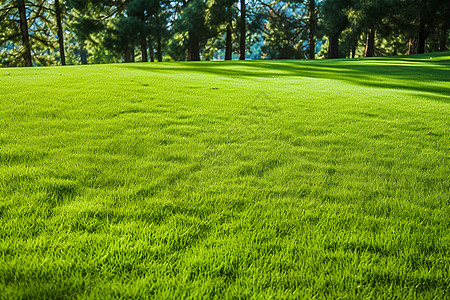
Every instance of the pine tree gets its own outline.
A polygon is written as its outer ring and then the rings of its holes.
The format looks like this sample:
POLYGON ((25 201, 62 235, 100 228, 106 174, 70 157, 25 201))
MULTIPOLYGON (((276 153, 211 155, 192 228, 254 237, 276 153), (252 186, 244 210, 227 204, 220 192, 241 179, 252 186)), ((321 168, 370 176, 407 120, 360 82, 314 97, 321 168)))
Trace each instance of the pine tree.
POLYGON ((239 60, 245 60, 246 42, 246 35, 247 31, 246 20, 246 5, 245 0, 240 0, 241 13, 240 20, 240 51, 239 60))
POLYGON ((2 51, 2 56, 3 64, 12 66, 19 65, 31 67, 34 61, 39 64, 46 64, 53 63, 53 59, 46 54, 42 54, 53 47, 54 40, 52 37, 50 24, 52 20, 51 10, 48 6, 48 2, 44 0, 14 0, 12 1, 5 1, 0 8, 0 46, 6 47, 6 51, 2 51))
POLYGON ((351 3, 347 0, 327 0, 321 5, 322 22, 322 26, 325 32, 328 37, 328 58, 339 58, 339 39, 343 31, 347 26, 349 22, 347 12, 346 10, 350 7, 351 3))
POLYGON ((225 26, 226 37, 225 42, 225 60, 232 60, 232 45, 233 23, 233 19, 236 14, 235 8, 236 0, 215 0, 210 9, 210 19, 209 23, 213 31, 218 31, 219 35, 221 32, 221 27, 225 26))
POLYGON ((316 25, 317 21, 316 10, 316 4, 315 0, 308 0, 308 24, 309 38, 308 43, 309 47, 308 50, 308 58, 310 59, 314 59, 315 57, 315 43, 316 25))
POLYGON ((61 4, 59 0, 54 0, 55 14, 56 23, 57 27, 57 33, 59 46, 61 65, 66 65, 65 53, 64 44, 63 28, 62 24, 63 14, 63 10, 61 6, 61 4))

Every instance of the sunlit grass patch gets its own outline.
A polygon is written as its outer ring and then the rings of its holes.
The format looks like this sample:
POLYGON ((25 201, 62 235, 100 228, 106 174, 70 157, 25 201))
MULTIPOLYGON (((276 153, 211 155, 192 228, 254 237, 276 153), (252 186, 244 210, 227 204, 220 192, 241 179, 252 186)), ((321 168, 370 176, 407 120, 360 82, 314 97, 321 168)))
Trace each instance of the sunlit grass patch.
POLYGON ((0 294, 8 298, 252 298, 445 298, 449 294, 450 252, 450 96, 449 53, 440 55, 357 60, 311 61, 223 62, 102 65, 0 70, 0 294))

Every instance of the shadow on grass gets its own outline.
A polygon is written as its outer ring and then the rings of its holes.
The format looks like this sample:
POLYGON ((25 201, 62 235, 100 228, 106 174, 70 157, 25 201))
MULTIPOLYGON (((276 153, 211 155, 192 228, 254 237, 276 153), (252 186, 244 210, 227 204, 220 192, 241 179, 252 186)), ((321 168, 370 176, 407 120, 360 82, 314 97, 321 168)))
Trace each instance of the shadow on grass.
POLYGON ((450 56, 438 56, 432 59, 427 55, 425 56, 378 58, 358 60, 354 59, 303 61, 283 61, 279 60, 269 61, 242 61, 224 62, 188 62, 160 64, 125 64, 121 67, 156 73, 199 73, 223 76, 240 79, 252 77, 257 78, 290 77, 300 77, 339 80, 366 87, 401 90, 432 94, 434 100, 450 102, 450 56))

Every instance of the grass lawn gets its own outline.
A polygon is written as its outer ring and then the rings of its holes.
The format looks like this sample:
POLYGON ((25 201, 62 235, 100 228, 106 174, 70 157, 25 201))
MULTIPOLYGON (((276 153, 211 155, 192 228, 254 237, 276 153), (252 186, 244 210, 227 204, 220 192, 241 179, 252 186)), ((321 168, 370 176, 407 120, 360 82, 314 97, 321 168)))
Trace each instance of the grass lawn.
POLYGON ((184 298, 386 298, 449 299, 450 289, 450 55, 445 54, 358 60, 209 62, 186 63, 145 63, 0 70, 0 298, 184 298))

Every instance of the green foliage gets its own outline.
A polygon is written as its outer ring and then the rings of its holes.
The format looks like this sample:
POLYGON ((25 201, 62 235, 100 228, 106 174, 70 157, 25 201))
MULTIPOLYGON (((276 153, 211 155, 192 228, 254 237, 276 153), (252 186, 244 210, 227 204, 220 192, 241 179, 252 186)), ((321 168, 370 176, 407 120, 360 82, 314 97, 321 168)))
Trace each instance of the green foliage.
POLYGON ((305 20, 307 11, 306 10, 303 2, 289 2, 276 1, 265 5, 268 15, 267 22, 264 22, 263 38, 265 43, 261 50, 266 53, 269 58, 282 59, 294 59, 305 58, 305 51, 307 35, 305 20))
POLYGON ((167 46, 167 52, 171 59, 175 61, 184 61, 186 58, 186 47, 185 42, 187 39, 186 34, 182 34, 178 33, 180 34, 175 34, 170 40, 167 46))
POLYGON ((216 26, 220 26, 226 23, 230 22, 237 17, 237 9, 235 5, 237 1, 235 0, 215 0, 211 6, 209 11, 210 17, 210 21, 211 25, 216 26))
MULTIPOLYGON (((25 2, 27 13, 29 32, 28 32, 31 43, 31 47, 34 54, 34 65, 50 65, 56 63, 53 51, 57 42, 53 34, 55 31, 54 26, 51 22, 53 12, 48 2, 44 0, 27 0, 25 2)), ((23 56, 25 51, 23 46, 19 20, 20 20, 17 1, 0 1, 0 64, 7 66, 24 66, 23 56)))
POLYGON ((91 39, 92 34, 100 32, 104 27, 104 25, 98 20, 95 17, 91 16, 82 15, 80 14, 74 21, 71 25, 70 27, 76 35, 80 41, 86 41, 91 39))
POLYGON ((120 56, 125 56, 127 52, 135 47, 138 40, 140 31, 144 30, 145 24, 140 20, 136 17, 132 16, 127 17, 121 16, 112 22, 112 26, 107 29, 105 33, 105 38, 103 43, 106 49, 112 50, 115 53, 120 56))
MULTIPOLYGON (((323 2, 321 11, 322 17, 321 25, 324 33, 329 36, 339 32, 342 46, 341 52, 345 57, 354 46, 366 47, 366 34, 371 28, 376 32, 375 47, 375 55, 380 56, 412 53, 417 52, 420 27, 422 23, 424 33, 421 39, 427 39, 427 52, 441 51, 439 45, 448 38, 447 29, 449 28, 450 10, 449 5, 442 1, 428 0, 424 1, 404 0, 327 0, 323 2)), ((363 54, 361 47, 357 53, 363 54)))
POLYGON ((442 55, 411 56, 385 59, 201 63, 124 64, 22 69, 0 69, 0 101, 2 105, 0 124, 0 291, 2 298, 89 298, 176 299, 249 298, 304 299, 317 298, 444 299, 449 295, 450 237, 449 135, 450 127, 449 52, 442 55))
MULTIPOLYGON (((213 30, 209 26, 206 12, 208 8, 208 3, 204 0, 190 0, 185 3, 178 20, 175 20, 173 29, 174 37, 176 40, 169 49, 168 55, 175 59, 181 57, 180 53, 181 51, 186 52, 193 46, 196 50, 196 51, 202 49, 207 42, 208 38, 210 38, 213 30), (174 50, 173 54, 170 50, 174 50)), ((186 55, 184 55, 183 60, 186 55)))
POLYGON ((321 21, 321 25, 326 35, 331 35, 340 33, 345 29, 348 24, 348 10, 351 4, 350 0, 326 0, 321 6, 321 14, 324 16, 321 21))
POLYGON ((203 40, 207 38, 210 34, 209 28, 207 22, 206 15, 207 3, 203 0, 190 0, 187 5, 183 10, 180 16, 180 20, 175 23, 175 32, 191 32, 196 39, 203 40))
POLYGON ((104 47, 114 53, 119 57, 126 57, 130 55, 130 51, 134 52, 134 50, 140 43, 144 39, 148 44, 152 54, 158 43, 162 43, 167 37, 167 23, 169 22, 167 14, 167 3, 155 0, 133 0, 126 3, 124 14, 111 21, 105 32, 105 38, 103 41, 104 47))
MULTIPOLYGON (((179 1, 157 0, 72 0, 60 1, 62 9, 62 26, 57 27, 55 2, 44 0, 4 1, 0 2, 0 64, 4 66, 20 66, 31 63, 28 57, 33 56, 33 65, 50 65, 60 63, 60 50, 58 28, 62 28, 68 64, 78 64, 129 61, 144 59, 146 53, 150 53, 150 59, 161 60, 163 56, 176 60, 210 59, 224 53, 226 46, 237 56, 241 27, 239 4, 234 0, 199 0, 179 1), (26 4, 26 16, 32 53, 28 55, 27 41, 22 39, 18 11, 18 2, 26 4)), ((369 40, 374 36, 374 49, 370 48, 369 55, 382 56, 427 52, 446 51, 449 45, 450 7, 445 0, 324 0, 315 2, 318 25, 314 30, 316 38, 316 49, 322 48, 320 57, 326 55, 330 48, 330 57, 362 56, 369 40)), ((249 0, 245 2, 247 7, 245 36, 247 43, 247 55, 256 58, 304 58, 309 42, 310 23, 307 5, 308 1, 297 0, 288 2, 278 1, 249 0)))

